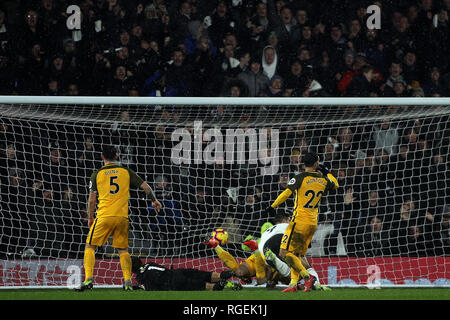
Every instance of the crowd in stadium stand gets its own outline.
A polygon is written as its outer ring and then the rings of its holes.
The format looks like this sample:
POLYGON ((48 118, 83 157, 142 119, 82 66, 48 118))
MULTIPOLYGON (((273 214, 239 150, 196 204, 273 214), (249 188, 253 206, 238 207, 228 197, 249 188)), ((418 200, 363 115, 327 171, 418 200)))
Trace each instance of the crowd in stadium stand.
POLYGON ((247 96, 252 97, 359 96, 392 97, 419 96, 448 96, 450 92, 449 0, 312 1, 300 0, 126 0, 76 0, 65 1, 43 0, 14 0, 0 3, 0 94, 28 95, 196 96, 247 96), (68 6, 77 4, 82 12, 80 30, 69 30, 72 12, 66 13, 68 6), (367 22, 372 15, 366 9, 373 4, 380 6, 380 29, 367 29, 367 22))
MULTIPOLYGON (((101 0, 63 1, 37 1, 9 1, 0 3, 0 93, 26 95, 201 96, 299 97, 310 96, 376 96, 381 97, 418 96, 450 96, 449 0, 389 1, 287 1, 220 1, 208 0, 166 1, 101 0), (81 30, 68 31, 66 7, 78 3, 82 13, 81 30), (366 30, 367 7, 374 3, 381 7, 381 29, 366 30)), ((306 127, 300 118, 298 127, 282 127, 283 169, 275 175, 257 178, 255 166, 232 167, 220 164, 186 167, 170 164, 171 132, 168 125, 150 126, 132 123, 127 112, 123 110, 120 124, 98 129, 91 124, 58 126, 45 122, 2 118, 0 122, 2 229, 0 254, 17 253, 29 247, 46 256, 80 255, 87 227, 84 215, 88 181, 91 171, 101 165, 99 154, 103 137, 112 137, 119 150, 121 162, 135 170, 149 181, 165 207, 160 216, 147 213, 147 203, 133 193, 132 208, 142 208, 141 215, 133 210, 132 229, 134 239, 153 239, 148 248, 166 247, 166 253, 180 247, 205 254, 201 241, 210 225, 226 225, 232 235, 258 234, 261 224, 267 220, 264 209, 286 186, 293 173, 301 171, 301 152, 311 148, 319 153, 342 186, 336 194, 329 195, 319 217, 321 224, 333 224, 335 232, 327 239, 326 254, 337 254, 338 233, 342 234, 348 256, 412 255, 429 256, 450 254, 449 162, 450 130, 448 116, 411 121, 398 121, 333 127, 306 127), (227 190, 240 186, 236 204, 227 190)), ((171 109, 163 111, 162 123, 170 123, 178 114, 171 109)), ((227 112, 220 106, 213 111, 218 119, 227 112)), ((294 207, 291 198, 286 208, 294 207)))

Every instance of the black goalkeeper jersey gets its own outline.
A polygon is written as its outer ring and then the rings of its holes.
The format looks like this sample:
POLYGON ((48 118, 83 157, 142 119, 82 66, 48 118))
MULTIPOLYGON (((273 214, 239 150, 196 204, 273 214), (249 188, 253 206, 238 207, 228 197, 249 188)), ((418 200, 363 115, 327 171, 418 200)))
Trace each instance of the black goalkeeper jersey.
POLYGON ((136 281, 140 284, 144 286, 145 290, 169 290, 172 278, 172 270, 168 269, 163 266, 152 262, 150 262, 143 265, 143 266, 136 275, 136 281))
POLYGON ((193 269, 168 269, 163 266, 152 262, 150 262, 143 265, 142 267, 136 275, 136 281, 143 286, 146 291, 188 290, 205 290, 206 283, 211 281, 212 272, 193 269))

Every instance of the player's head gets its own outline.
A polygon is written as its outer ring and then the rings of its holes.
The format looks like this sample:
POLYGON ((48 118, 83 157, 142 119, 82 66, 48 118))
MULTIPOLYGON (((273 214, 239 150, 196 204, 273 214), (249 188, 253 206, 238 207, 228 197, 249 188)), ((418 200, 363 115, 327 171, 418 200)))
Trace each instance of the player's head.
POLYGON ((319 158, 316 153, 312 152, 306 152, 302 157, 302 162, 304 163, 305 167, 316 169, 319 164, 319 158))
POLYGON ((136 274, 142 266, 143 264, 140 258, 133 256, 131 257, 132 267, 132 272, 136 274))
POLYGON ((269 222, 267 222, 263 224, 261 228, 261 234, 265 232, 265 231, 273 226, 273 224, 269 222))
POLYGON ((110 161, 114 161, 118 159, 117 151, 115 147, 111 145, 104 145, 102 151, 102 160, 110 161))
POLYGON ((280 213, 276 215, 273 220, 274 224, 284 223, 289 222, 290 219, 288 215, 281 213, 280 213))

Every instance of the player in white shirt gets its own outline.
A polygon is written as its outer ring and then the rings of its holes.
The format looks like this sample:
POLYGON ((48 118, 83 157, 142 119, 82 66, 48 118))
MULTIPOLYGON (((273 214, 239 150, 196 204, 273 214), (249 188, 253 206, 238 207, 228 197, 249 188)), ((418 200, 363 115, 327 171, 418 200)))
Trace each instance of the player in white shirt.
MULTIPOLYGON (((290 267, 280 259, 279 254, 280 246, 282 238, 289 223, 278 223, 267 229, 262 234, 258 246, 258 250, 264 254, 267 264, 275 269, 284 277, 290 277, 290 267)), ((314 270, 305 257, 302 257, 302 263, 307 269, 307 271, 317 279, 314 284, 314 288, 318 290, 331 290, 327 287, 320 285, 318 273, 314 270)), ((289 287, 282 291, 289 292, 297 291, 299 288, 298 279, 293 278, 289 286, 289 287)))

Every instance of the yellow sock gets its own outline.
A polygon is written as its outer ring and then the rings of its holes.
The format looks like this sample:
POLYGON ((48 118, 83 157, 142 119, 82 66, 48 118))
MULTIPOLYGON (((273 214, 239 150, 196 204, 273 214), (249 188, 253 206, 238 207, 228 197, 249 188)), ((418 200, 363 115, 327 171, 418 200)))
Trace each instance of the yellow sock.
POLYGON ((129 253, 124 253, 120 254, 120 264, 122 269, 123 275, 125 281, 130 280, 131 280, 131 273, 132 265, 131 258, 129 253))
POLYGON ((294 285, 298 283, 299 279, 299 274, 295 269, 291 268, 291 278, 290 285, 294 285))
POLYGON ((302 278, 308 278, 309 276, 309 274, 304 266, 302 265, 301 260, 300 258, 289 252, 286 255, 285 260, 288 265, 292 268, 299 273, 302 278))
POLYGON ((219 246, 218 245, 215 249, 216 252, 221 261, 229 268, 232 270, 237 270, 239 266, 239 265, 230 253, 229 253, 219 246))
POLYGON ((259 279, 264 279, 266 276, 266 271, 265 262, 261 254, 258 250, 254 252, 254 255, 256 259, 255 264, 256 273, 256 277, 259 279))
POLYGON ((95 262, 95 250, 92 248, 85 248, 84 255, 84 262, 85 276, 85 280, 93 279, 93 273, 95 262))

